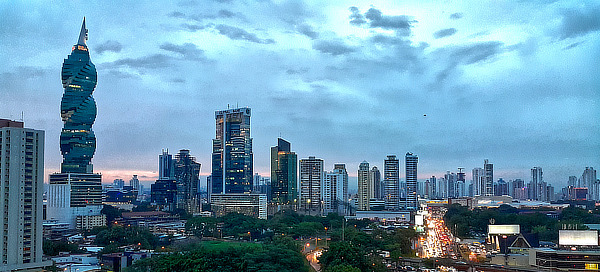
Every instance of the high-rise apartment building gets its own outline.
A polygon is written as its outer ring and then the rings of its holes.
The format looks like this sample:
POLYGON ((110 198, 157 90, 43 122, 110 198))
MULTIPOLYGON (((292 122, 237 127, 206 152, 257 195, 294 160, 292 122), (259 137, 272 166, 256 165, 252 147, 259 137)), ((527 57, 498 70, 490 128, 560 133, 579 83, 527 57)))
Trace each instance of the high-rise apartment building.
MULTIPOLYGON (((97 81, 97 73, 94 65, 91 61, 88 48, 86 44, 87 32, 84 19, 77 44, 72 47, 72 52, 63 62, 61 77, 64 91, 61 103, 61 117, 64 124, 60 137, 60 148, 63 158, 61 166, 61 173, 51 174, 48 190, 47 218, 70 224, 70 228, 77 228, 77 222, 95 222, 105 226, 104 220, 105 216, 100 213, 102 209, 102 196, 101 175, 93 173, 93 167, 91 160, 95 152, 96 139, 91 127, 95 120, 97 111, 95 102, 92 95, 97 81)), ((94 226, 86 223, 87 228, 94 226)))
POLYGON ((483 195, 488 196, 493 196, 493 185, 494 181, 493 172, 493 164, 489 163, 488 159, 485 159, 484 162, 484 190, 483 195))
POLYGON ((168 149, 163 149, 161 154, 159 156, 159 180, 170 180, 174 179, 174 169, 175 169, 174 165, 174 161, 172 155, 168 153, 168 149))
POLYGON ((307 159, 301 159, 299 165, 300 163, 300 209, 309 212, 313 211, 320 212, 322 208, 321 203, 322 197, 322 193, 321 191, 324 180, 324 164, 322 159, 315 158, 314 156, 311 156, 307 159))
POLYGON ((530 194, 530 198, 534 200, 541 200, 543 199, 543 195, 542 188, 544 185, 542 184, 543 180, 543 175, 542 168, 540 167, 535 167, 531 169, 531 181, 529 187, 530 194))
POLYGON ((399 210, 399 161, 395 155, 388 155, 384 162, 384 194, 385 210, 399 210))
POLYGON ((485 177, 484 179, 485 174, 484 170, 481 168, 474 168, 472 171, 472 181, 474 192, 473 191, 474 196, 481 196, 485 195, 485 177))
POLYGON ((364 161, 359 164, 358 173, 358 205, 357 210, 369 210, 369 203, 370 199, 374 197, 374 189, 370 180, 370 175, 369 162, 364 161))
POLYGON ((595 171, 593 167, 586 167, 580 179, 580 183, 582 188, 588 188, 588 195, 587 199, 597 201, 595 200, 600 200, 600 183, 597 179, 596 174, 596 169, 595 171))
POLYGON ((335 212, 341 215, 345 215, 348 199, 348 175, 344 164, 335 164, 333 172, 326 172, 324 178, 322 189, 323 207, 324 214, 335 212))
POLYGON ((42 237, 44 165, 44 131, 25 128, 23 123, 4 119, 0 119, 0 250, 0 271, 30 271, 50 264, 42 261, 42 237))
POLYGON ((437 179, 435 176, 433 176, 429 179, 430 185, 429 198, 434 199, 438 198, 438 192, 437 179))
POLYGON ((444 176, 444 178, 446 186, 446 191, 445 196, 448 198, 456 198, 457 196, 457 176, 454 172, 447 171, 447 172, 444 176))
POLYGON ((417 210, 418 206, 417 187, 417 174, 418 156, 409 152, 405 154, 406 186, 406 201, 405 208, 409 210, 417 210))
POLYGON ((168 150, 163 149, 161 154, 159 156, 159 176, 155 183, 151 185, 151 200, 160 210, 167 211, 172 211, 176 208, 177 196, 177 182, 175 179, 175 161, 172 155, 168 153, 168 150))
POLYGON ((376 166, 373 166, 369 172, 369 180, 373 189, 373 198, 377 200, 382 200, 383 198, 383 185, 381 181, 381 174, 379 170, 376 166))
POLYGON ((213 140, 212 167, 211 182, 211 194, 244 193, 251 193, 253 186, 253 162, 252 139, 250 136, 250 126, 251 108, 240 108, 217 111, 215 112, 216 126, 216 136, 213 140))
POLYGON ((174 172, 177 190, 176 201, 178 209, 183 209, 190 214, 192 214, 200 212, 200 204, 198 191, 199 183, 199 175, 201 164, 196 161, 195 157, 191 156, 189 150, 183 149, 175 156, 174 165, 174 172))
POLYGON ((298 183, 297 179, 298 175, 297 166, 297 157, 296 153, 291 151, 291 144, 287 141, 279 137, 277 146, 271 147, 271 198, 272 202, 278 205, 293 205, 295 208, 298 204, 298 183))

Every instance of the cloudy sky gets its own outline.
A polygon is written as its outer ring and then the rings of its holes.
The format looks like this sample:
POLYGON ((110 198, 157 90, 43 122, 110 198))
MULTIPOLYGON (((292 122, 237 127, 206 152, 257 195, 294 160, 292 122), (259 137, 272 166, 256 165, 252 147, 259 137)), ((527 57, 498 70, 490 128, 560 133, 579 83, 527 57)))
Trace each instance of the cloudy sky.
POLYGON ((23 111, 25 126, 46 131, 46 173, 58 171, 62 160, 59 149, 61 84, 59 69, 77 39, 84 15, 87 19, 91 57, 98 70, 98 84, 94 94, 99 112, 93 128, 98 140, 93 170, 104 173, 104 183, 118 177, 128 180, 132 174, 139 174, 145 182, 156 179, 158 155, 164 147, 175 153, 182 148, 190 149, 202 165, 203 176, 209 174, 215 111, 237 106, 251 106, 255 171, 269 176, 269 149, 280 135, 291 142, 300 159, 312 155, 325 159, 326 169, 332 169, 334 163, 346 163, 351 176, 356 176, 357 166, 363 159, 380 168, 387 154, 403 156, 409 151, 419 155, 419 179, 465 166, 468 172, 488 158, 495 166, 496 177, 529 179, 530 167, 542 166, 547 181, 563 186, 570 175, 580 176, 585 166, 600 167, 600 4, 596 1, 402 1, 201 0, 195 1, 3 1, 0 7, 0 118, 20 119, 23 111))

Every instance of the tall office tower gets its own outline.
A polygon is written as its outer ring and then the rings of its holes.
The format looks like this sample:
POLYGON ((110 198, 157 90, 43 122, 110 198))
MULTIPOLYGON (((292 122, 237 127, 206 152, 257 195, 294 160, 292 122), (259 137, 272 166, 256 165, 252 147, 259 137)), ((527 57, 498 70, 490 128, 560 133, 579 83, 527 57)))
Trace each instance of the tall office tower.
POLYGON ((450 173, 452 172, 448 171, 447 172, 444 176, 444 178, 446 186, 446 194, 445 194, 447 198, 454 198, 457 196, 456 192, 456 188, 457 184, 456 181, 457 177, 455 173, 450 173))
POLYGON ((162 154, 159 155, 159 180, 173 180, 174 178, 174 161, 172 155, 168 153, 168 149, 166 150, 162 149, 162 154))
POLYGON ((358 175, 358 205, 357 210, 369 210, 369 202, 371 198, 373 198, 374 194, 373 185, 369 178, 370 177, 369 172, 370 167, 368 162, 364 161, 359 164, 358 175))
POLYGON ((337 189, 339 190, 337 196, 338 202, 338 210, 342 210, 345 216, 348 212, 346 208, 349 206, 348 181, 348 174, 346 169, 345 164, 334 164, 334 166, 333 173, 340 174, 342 177, 342 186, 341 190, 337 189), (340 199, 343 203, 339 203, 340 199))
POLYGON ((0 223, 0 267, 0 271, 16 271, 39 268, 50 264, 42 262, 42 236, 43 202, 44 144, 44 131, 25 128, 23 122, 0 119, 0 223))
POLYGON ((568 186, 572 187, 576 187, 578 185, 577 182, 578 180, 576 176, 569 176, 568 185, 568 186))
POLYGON ((418 156, 413 154, 414 153, 407 152, 405 156, 406 192, 406 201, 405 208, 411 210, 417 210, 418 206, 417 187, 417 174, 418 156))
POLYGON ((116 188, 120 188, 122 189, 125 185, 125 183, 123 179, 115 179, 113 182, 113 186, 116 188))
POLYGON ((95 226, 106 225, 100 212, 102 208, 102 197, 101 174, 93 174, 93 167, 91 162, 96 146, 96 140, 92 127, 97 113, 95 101, 92 96, 97 80, 97 73, 94 65, 90 60, 88 48, 86 44, 87 32, 84 19, 77 44, 73 46, 71 54, 64 60, 61 76, 64 92, 61 102, 61 117, 64 124, 60 137, 60 147, 63 158, 61 166, 61 173, 51 174, 48 190, 47 219, 54 219, 64 223, 69 223, 70 228, 90 228, 95 226))
POLYGON ((468 196, 467 195, 467 193, 465 189, 466 181, 466 173, 463 172, 465 168, 461 167, 458 168, 459 172, 457 174, 457 188, 459 188, 457 196, 460 197, 468 196))
POLYGON ((528 198, 528 191, 523 180, 521 179, 515 179, 512 183, 512 196, 514 199, 525 200, 528 198))
POLYGON ((483 195, 488 196, 493 196, 493 181, 494 183, 493 174, 493 164, 489 163, 488 159, 485 159, 484 162, 484 190, 483 195))
POLYGON ((151 185, 151 200, 161 211, 174 211, 176 207, 177 197, 177 183, 175 179, 175 161, 172 155, 168 153, 168 150, 163 149, 161 154, 159 154, 159 176, 155 183, 151 185))
POLYGON ((472 171, 472 182, 474 189, 474 193, 473 191, 474 196, 481 196, 485 195, 485 177, 484 179, 485 174, 484 169, 480 168, 474 168, 472 171))
POLYGON ((335 164, 333 172, 325 172, 324 180, 322 188, 323 211, 325 215, 329 213, 334 212, 342 215, 346 215, 347 191, 347 184, 348 176, 344 164, 335 164))
POLYGON ((508 195, 509 189, 508 183, 506 182, 501 178, 499 178, 494 188, 494 195, 497 196, 501 196, 508 195))
POLYGON ((276 204, 281 205, 292 205, 296 208, 299 200, 298 195, 298 184, 297 179, 298 175, 297 166, 297 157, 296 153, 291 151, 291 144, 287 141, 279 137, 277 146, 271 147, 271 201, 276 204))
POLYGON ((198 192, 199 179, 199 175, 201 164, 196 162, 195 157, 191 156, 189 150, 183 149, 175 156, 174 167, 174 172, 176 183, 177 193, 176 198, 177 208, 184 209, 187 213, 192 214, 200 212, 200 204, 198 192))
POLYGON ((308 212, 315 211, 319 212, 321 209, 321 203, 322 197, 321 188, 324 181, 323 160, 315 158, 314 156, 311 156, 307 159, 301 159, 299 165, 300 163, 300 209, 308 212))
POLYGON ((138 175, 133 175, 132 179, 129 180, 129 184, 133 189, 134 190, 139 192, 140 186, 140 182, 138 178, 138 175))
POLYGON ((250 136, 250 126, 251 108, 241 108, 224 110, 215 112, 216 124, 216 137, 213 141, 212 166, 212 194, 235 193, 250 193, 252 189, 253 163, 252 140, 250 136))
POLYGON ((438 191, 437 180, 435 176, 433 176, 429 179, 430 183, 430 198, 434 199, 437 198, 438 198, 438 191))
POLYGON ((530 194, 530 198, 534 200, 542 200, 542 195, 541 188, 543 179, 543 175, 542 168, 540 167, 535 167, 531 169, 531 181, 529 186, 530 194))
POLYGON ((425 182, 424 187, 424 196, 426 199, 430 199, 431 193, 431 184, 429 179, 428 178, 425 182))
POLYGON ((373 166, 369 172, 369 180, 373 189, 373 198, 378 200, 382 200, 383 198, 383 185, 381 181, 381 174, 377 167, 373 166))
POLYGON ((385 210, 398 210, 399 206, 399 161, 395 155, 388 155, 384 162, 384 194, 385 210))
POLYGON ((592 168, 594 167, 586 167, 580 179, 580 187, 587 188, 588 188, 588 200, 600 200, 600 184, 597 183, 596 172, 597 171, 592 168))

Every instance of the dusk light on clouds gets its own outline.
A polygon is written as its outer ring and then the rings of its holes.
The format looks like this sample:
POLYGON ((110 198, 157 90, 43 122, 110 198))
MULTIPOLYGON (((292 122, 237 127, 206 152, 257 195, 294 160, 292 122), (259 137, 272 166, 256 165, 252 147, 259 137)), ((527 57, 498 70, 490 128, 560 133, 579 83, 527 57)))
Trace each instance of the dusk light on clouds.
POLYGON ((266 176, 270 175, 269 150, 280 136, 290 142, 299 159, 314 155, 324 159, 326 171, 332 169, 334 163, 346 163, 349 174, 355 177, 359 162, 365 160, 381 168, 386 155, 413 152, 419 156, 419 180, 463 168, 481 167, 486 158, 495 165, 495 177, 528 179, 531 167, 543 166, 546 182, 563 186, 570 175, 580 175, 585 166, 600 167, 600 2, 594 1, 263 1, 208 0, 204 1, 105 1, 89 2, 4 1, 0 6, 0 118, 20 119, 23 111, 25 126, 46 131, 45 173, 58 172, 62 159, 59 148, 60 103, 63 90, 60 76, 61 64, 77 40, 82 18, 86 17, 91 58, 98 72, 98 84, 93 94, 99 111, 93 129, 98 140, 93 170, 103 173, 104 182, 137 174, 147 183, 156 179, 158 155, 164 147, 174 153, 185 147, 202 164, 201 175, 210 175, 211 140, 215 137, 215 111, 237 106, 251 107, 254 171, 266 176))

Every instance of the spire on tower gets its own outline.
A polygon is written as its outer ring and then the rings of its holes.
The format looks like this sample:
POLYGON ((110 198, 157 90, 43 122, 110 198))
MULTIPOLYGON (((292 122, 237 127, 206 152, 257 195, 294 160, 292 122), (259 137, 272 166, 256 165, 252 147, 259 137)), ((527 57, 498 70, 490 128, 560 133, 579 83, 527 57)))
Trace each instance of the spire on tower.
POLYGON ((86 27, 85 21, 85 17, 84 17, 78 41, 77 45, 80 45, 87 46, 86 44, 86 40, 88 40, 88 31, 86 27))

